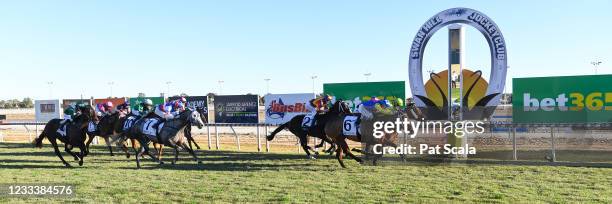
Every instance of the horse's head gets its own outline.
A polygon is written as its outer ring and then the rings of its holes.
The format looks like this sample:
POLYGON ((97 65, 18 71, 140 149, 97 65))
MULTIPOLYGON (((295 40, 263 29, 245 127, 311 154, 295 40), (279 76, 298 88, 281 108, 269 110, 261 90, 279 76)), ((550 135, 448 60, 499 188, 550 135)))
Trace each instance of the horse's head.
POLYGON ((332 107, 329 112, 329 113, 340 114, 342 113, 345 114, 351 113, 351 111, 347 104, 341 100, 337 100, 332 106, 332 107))
POLYGON ((196 110, 199 114, 200 112, 200 118, 204 123, 204 121, 208 121, 207 118, 207 114, 204 113, 208 113, 207 112, 205 107, 202 107, 196 106, 196 110))
POLYGON ((179 118, 182 120, 186 121, 190 124, 192 125, 195 124, 200 129, 203 127, 204 123, 201 117, 201 114, 196 110, 191 109, 193 108, 189 108, 182 112, 181 111, 179 118))

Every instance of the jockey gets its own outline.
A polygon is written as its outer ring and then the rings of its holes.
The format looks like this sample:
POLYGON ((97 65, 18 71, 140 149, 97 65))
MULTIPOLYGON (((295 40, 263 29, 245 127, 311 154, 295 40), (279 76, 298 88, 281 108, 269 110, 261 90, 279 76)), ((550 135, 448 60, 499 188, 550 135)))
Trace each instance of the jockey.
POLYGON ((98 116, 100 117, 104 117, 104 116, 112 114, 112 110, 113 104, 111 101, 107 101, 107 102, 99 104, 96 105, 97 111, 98 116))
POLYGON ((179 99, 175 100, 161 104, 157 106, 154 112, 159 118, 166 119, 172 119, 177 116, 180 112, 185 110, 186 100, 183 96, 179 99))
POLYGON ((326 95, 310 100, 308 104, 313 111, 314 112, 322 112, 327 111, 329 102, 333 99, 332 98, 330 95, 326 94, 326 95))
POLYGON ((73 117, 75 114, 75 107, 74 109, 73 105, 68 105, 68 106, 64 111, 64 120, 69 121, 67 120, 72 121, 73 117))
POLYGON ((153 103, 151 99, 145 99, 144 101, 140 103, 135 105, 135 109, 130 112, 134 115, 139 116, 145 116, 151 112, 153 108, 153 103))
POLYGON ((130 112, 130 105, 128 101, 125 102, 117 106, 116 109, 122 116, 128 115, 130 112))
POLYGON ((73 121, 73 117, 75 114, 75 110, 73 106, 72 105, 68 105, 68 106, 64 111, 64 120, 60 122, 60 129, 65 130, 65 126, 73 121))

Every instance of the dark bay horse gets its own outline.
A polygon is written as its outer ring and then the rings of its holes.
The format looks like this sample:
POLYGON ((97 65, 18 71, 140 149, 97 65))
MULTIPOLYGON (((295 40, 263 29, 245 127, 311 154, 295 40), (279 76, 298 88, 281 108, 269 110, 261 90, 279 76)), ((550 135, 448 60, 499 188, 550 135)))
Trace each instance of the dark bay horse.
MULTIPOLYGON (((102 117, 97 125, 97 130, 93 132, 87 130, 88 139, 86 143, 86 150, 85 155, 89 155, 89 147, 91 143, 96 136, 102 137, 105 141, 108 148, 111 156, 114 156, 110 140, 111 138, 119 136, 123 131, 123 125, 127 116, 122 116, 118 111, 109 115, 102 117)), ((130 156, 127 147, 124 143, 121 143, 122 150, 125 152, 127 159, 130 156)))
POLYGON ((41 148, 43 139, 46 137, 50 142, 53 147, 56 154, 61 160, 66 167, 72 166, 64 160, 58 148, 57 140, 65 144, 65 151, 74 157, 74 158, 82 167, 86 148, 84 142, 86 135, 86 130, 89 122, 97 119, 95 112, 91 106, 86 106, 84 107, 78 107, 81 113, 75 117, 73 123, 66 124, 65 131, 65 136, 63 136, 57 132, 61 125, 62 119, 52 119, 46 124, 44 129, 38 137, 32 142, 36 147, 41 148), (78 147, 81 151, 75 154, 75 153, 71 151, 74 147, 78 147))
MULTIPOLYGON (((359 128, 360 137, 348 137, 343 134, 344 118, 349 115, 360 116, 362 115, 358 113, 351 113, 347 114, 343 113, 337 113, 339 114, 330 115, 324 129, 326 135, 333 139, 338 147, 336 151, 336 156, 340 164, 344 169, 346 167, 343 162, 343 153, 360 163, 363 163, 362 159, 357 157, 350 151, 346 140, 348 139, 356 142, 360 142, 366 146, 366 150, 355 150, 361 152, 369 156, 369 149, 375 144, 382 144, 382 146, 390 146, 397 147, 397 143, 399 136, 397 132, 390 133, 386 133, 380 138, 373 138, 373 125, 375 121, 395 121, 397 114, 392 114, 390 115, 373 113, 375 117, 370 119, 363 118, 362 116, 359 128)), ((373 164, 376 164, 376 160, 383 155, 376 155, 378 156, 373 158, 373 164)), ((404 160, 404 154, 399 156, 404 160)))
POLYGON ((305 131, 302 125, 305 115, 298 115, 294 117, 289 121, 281 125, 273 131, 270 135, 266 136, 266 139, 269 141, 273 140, 276 134, 283 130, 287 129, 298 138, 301 145, 308 158, 315 159, 311 155, 309 150, 315 151, 313 148, 307 145, 307 136, 311 135, 310 136, 321 139, 321 143, 315 146, 316 149, 323 146, 324 142, 327 142, 331 144, 330 148, 325 152, 332 152, 336 148, 333 141, 325 134, 324 129, 328 116, 332 115, 336 115, 339 113, 350 113, 350 109, 344 103, 344 108, 341 108, 341 102, 337 101, 327 113, 316 114, 314 118, 314 122, 312 127, 305 131))
MULTIPOLYGON (((178 159, 179 148, 186 150, 191 154, 198 163, 201 163, 191 148, 189 148, 187 138, 186 140, 185 134, 177 134, 180 132, 184 132, 185 127, 194 124, 198 126, 198 128, 202 128, 204 124, 198 111, 190 109, 187 109, 179 114, 176 118, 165 121, 159 132, 159 137, 161 141, 158 140, 156 136, 152 137, 147 136, 143 131, 143 127, 147 124, 147 120, 140 120, 135 123, 130 130, 130 134, 137 139, 140 144, 140 150, 136 152, 137 167, 140 168, 140 157, 145 153, 149 154, 153 159, 153 157, 149 152, 148 143, 153 142, 172 147, 175 152, 175 157, 171 164, 175 164, 178 159)), ((158 155, 158 160, 160 164, 162 164, 161 155, 158 155)))

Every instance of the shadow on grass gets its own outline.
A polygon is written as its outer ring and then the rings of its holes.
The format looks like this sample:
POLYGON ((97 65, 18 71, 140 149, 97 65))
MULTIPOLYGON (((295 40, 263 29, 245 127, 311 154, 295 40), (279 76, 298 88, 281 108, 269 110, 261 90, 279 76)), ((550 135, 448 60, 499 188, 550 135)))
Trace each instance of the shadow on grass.
MULTIPOLYGON (((154 170, 158 169, 177 170, 197 170, 220 171, 250 171, 273 170, 271 171, 289 168, 295 168, 304 169, 302 168, 309 165, 305 164, 266 164, 247 162, 236 162, 214 163, 205 163, 199 164, 194 161, 178 161, 177 164, 170 164, 170 162, 161 165, 155 164, 151 165, 151 162, 141 162, 141 166, 140 170, 154 170)), ((133 166, 119 167, 121 169, 137 169, 135 161, 133 166)))

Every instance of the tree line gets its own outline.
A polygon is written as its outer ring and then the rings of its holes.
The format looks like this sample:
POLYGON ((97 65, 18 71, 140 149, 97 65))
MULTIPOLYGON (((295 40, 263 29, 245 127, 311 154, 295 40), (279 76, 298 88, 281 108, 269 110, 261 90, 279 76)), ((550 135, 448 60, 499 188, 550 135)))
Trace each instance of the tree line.
POLYGON ((34 103, 32 99, 30 98, 25 98, 22 100, 15 99, 5 100, 0 100, 0 109, 4 109, 23 108, 32 108, 34 107, 34 103))

